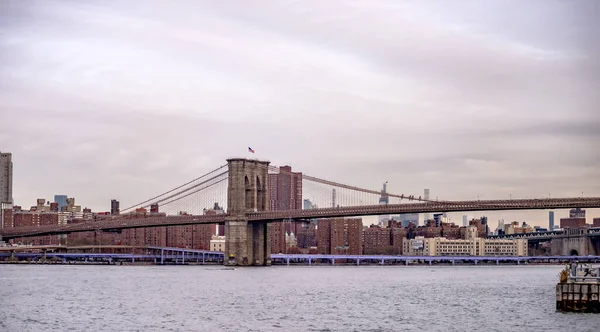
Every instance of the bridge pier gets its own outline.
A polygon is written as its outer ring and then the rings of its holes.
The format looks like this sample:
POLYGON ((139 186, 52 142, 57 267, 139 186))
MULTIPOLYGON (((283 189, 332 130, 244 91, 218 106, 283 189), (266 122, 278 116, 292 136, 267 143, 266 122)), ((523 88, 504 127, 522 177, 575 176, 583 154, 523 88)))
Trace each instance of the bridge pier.
POLYGON ((271 265, 269 228, 266 222, 249 223, 245 220, 226 221, 225 227, 227 236, 225 246, 225 265, 250 266, 266 266, 271 265))
POLYGON ((225 230, 226 236, 224 265, 239 266, 266 266, 271 265, 269 227, 267 221, 257 222, 248 222, 247 213, 267 211, 269 207, 269 201, 267 183, 269 162, 237 158, 228 160, 228 214, 230 215, 225 222, 225 230))

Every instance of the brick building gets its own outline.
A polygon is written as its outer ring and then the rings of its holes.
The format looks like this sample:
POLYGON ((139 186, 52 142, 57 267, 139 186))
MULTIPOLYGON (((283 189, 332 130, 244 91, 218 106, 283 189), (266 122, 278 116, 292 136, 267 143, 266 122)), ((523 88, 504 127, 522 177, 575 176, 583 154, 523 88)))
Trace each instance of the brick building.
POLYGON ((560 221, 560 227, 563 228, 582 228, 586 227, 586 218, 584 217, 570 217, 568 218, 561 218, 560 221))
POLYGON ((12 208, 4 208, 2 212, 3 220, 1 221, 2 223, 2 227, 5 228, 9 228, 14 227, 14 223, 13 210, 12 208))
POLYGON ((392 254, 401 255, 403 252, 403 244, 407 237, 407 230, 404 228, 392 228, 391 231, 391 243, 393 250, 392 254))
POLYGON ((286 240, 285 242, 286 228, 285 222, 279 221, 281 222, 277 222, 269 223, 267 227, 269 227, 269 233, 271 245, 271 253, 277 254, 280 253, 287 253, 286 240))
POLYGON ((303 223, 301 227, 298 228, 298 232, 296 235, 298 248, 304 249, 308 249, 317 246, 317 240, 316 227, 315 223, 312 221, 308 223, 303 223))
POLYGON ((592 227, 600 227, 600 217, 598 218, 594 218, 593 221, 592 227))
POLYGON ((319 254, 339 254, 358 255, 362 254, 363 240, 363 234, 362 219, 358 218, 350 219, 323 219, 318 221, 317 236, 317 249, 319 254))
POLYGON ((376 226, 372 225, 370 228, 364 229, 363 234, 363 251, 365 255, 380 254, 388 253, 392 247, 391 243, 392 239, 391 232, 392 234, 392 228, 383 228, 376 226))
POLYGON ((469 222, 469 226, 476 226, 477 228, 478 237, 483 238, 487 237, 488 232, 487 217, 482 217, 479 219, 473 219, 469 222))
POLYGON ((449 239, 459 239, 461 238, 460 227, 456 225, 452 224, 444 223, 442 225, 441 236, 446 238, 449 239))
POLYGON ((281 166, 278 174, 269 174, 268 180, 269 194, 269 206, 271 211, 282 210, 293 210, 302 209, 303 205, 302 196, 302 173, 298 172, 292 172, 292 168, 289 166, 281 166))
MULTIPOLYGON (((270 211, 287 210, 298 210, 303 208, 302 191, 302 173, 297 172, 293 172, 291 166, 281 166, 277 174, 268 174, 269 205, 270 211)), ((275 222, 268 225, 269 229, 272 253, 285 253, 289 251, 286 245, 286 234, 298 234, 298 230, 302 227, 302 222, 275 222)))

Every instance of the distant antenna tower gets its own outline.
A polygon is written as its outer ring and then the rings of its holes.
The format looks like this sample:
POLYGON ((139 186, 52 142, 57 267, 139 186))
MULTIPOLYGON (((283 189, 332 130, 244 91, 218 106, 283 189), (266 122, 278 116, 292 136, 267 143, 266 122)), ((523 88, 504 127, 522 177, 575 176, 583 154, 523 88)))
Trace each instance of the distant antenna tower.
POLYGON ((336 190, 335 187, 332 191, 332 207, 336 207, 336 190))

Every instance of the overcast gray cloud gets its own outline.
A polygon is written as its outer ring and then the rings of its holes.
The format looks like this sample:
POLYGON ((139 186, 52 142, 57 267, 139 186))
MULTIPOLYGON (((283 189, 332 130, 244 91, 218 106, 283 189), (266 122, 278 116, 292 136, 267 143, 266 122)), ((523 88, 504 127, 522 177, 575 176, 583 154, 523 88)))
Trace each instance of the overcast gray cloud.
MULTIPOLYGON (((419 195, 426 186, 440 199, 486 198, 600 195, 600 85, 598 1, 531 1, 265 1, 244 2, 178 1, 176 6, 157 1, 0 1, 0 150, 14 153, 14 194, 17 204, 32 205, 35 198, 65 193, 76 197, 79 204, 106 211, 110 198, 118 198, 127 206, 222 165, 227 157, 244 155, 248 144, 257 151, 257 156, 320 177, 374 189, 387 179, 392 192, 419 195)), ((541 224, 547 219, 543 212, 489 213, 490 219, 523 220, 541 224)))

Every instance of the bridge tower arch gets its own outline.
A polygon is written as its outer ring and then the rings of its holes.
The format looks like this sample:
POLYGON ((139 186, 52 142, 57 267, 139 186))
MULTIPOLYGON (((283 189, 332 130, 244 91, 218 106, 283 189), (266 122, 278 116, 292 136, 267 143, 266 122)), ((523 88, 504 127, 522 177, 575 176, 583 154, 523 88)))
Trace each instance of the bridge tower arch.
POLYGON ((226 242, 225 247, 225 265, 247 266, 256 265, 270 265, 270 251, 269 230, 267 222, 255 222, 249 223, 246 215, 247 213, 264 211, 268 210, 269 200, 267 187, 269 162, 239 158, 227 159, 229 172, 228 177, 228 197, 227 212, 230 216, 225 223, 226 242))
POLYGON ((581 228, 565 228, 562 234, 553 238, 551 242, 553 255, 568 256, 585 256, 596 253, 595 252, 591 238, 587 233, 587 229, 581 228))

